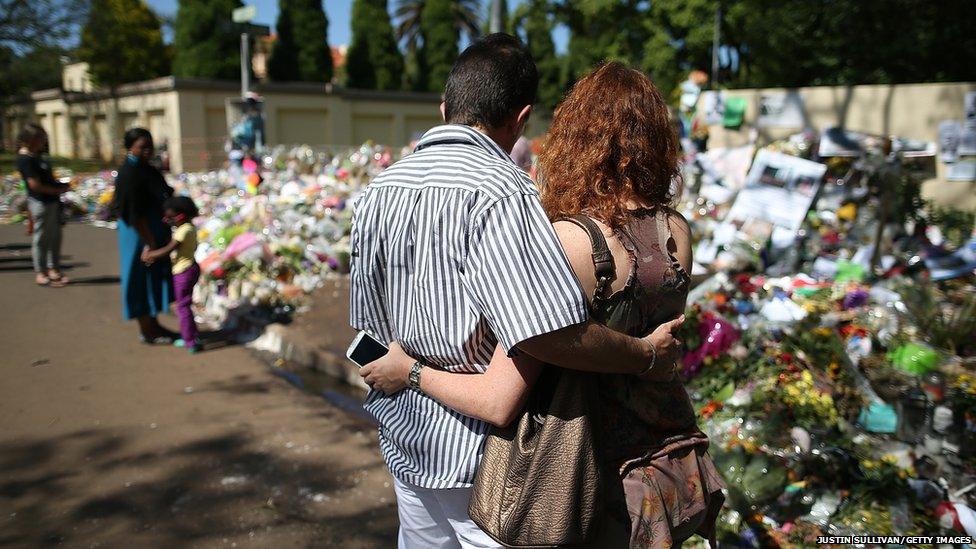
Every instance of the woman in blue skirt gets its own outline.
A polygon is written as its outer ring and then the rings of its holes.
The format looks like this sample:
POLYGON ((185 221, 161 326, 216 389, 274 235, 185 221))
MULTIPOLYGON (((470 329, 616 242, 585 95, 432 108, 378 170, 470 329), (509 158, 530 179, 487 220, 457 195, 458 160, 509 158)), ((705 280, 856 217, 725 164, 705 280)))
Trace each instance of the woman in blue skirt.
POLYGON ((118 218, 118 235, 123 317, 127 320, 136 319, 139 325, 141 342, 152 344, 171 344, 175 334, 161 326, 156 318, 159 313, 167 312, 173 296, 173 285, 169 257, 161 258, 148 265, 142 259, 142 252, 160 247, 168 243, 171 237, 171 230, 163 221, 162 203, 174 193, 158 169, 149 163, 155 149, 150 132, 142 128, 132 128, 125 133, 124 140, 127 156, 117 175, 113 205, 118 218))

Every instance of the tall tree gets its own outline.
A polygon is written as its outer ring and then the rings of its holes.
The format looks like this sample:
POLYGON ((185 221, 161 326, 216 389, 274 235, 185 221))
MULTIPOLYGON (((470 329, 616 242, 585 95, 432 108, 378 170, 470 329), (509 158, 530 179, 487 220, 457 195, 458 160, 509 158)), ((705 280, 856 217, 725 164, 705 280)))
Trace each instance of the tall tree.
POLYGON ((240 40, 241 26, 232 22, 232 10, 242 6, 241 0, 179 0, 175 29, 174 46, 175 54, 173 66, 175 76, 208 78, 235 79, 240 73, 240 40))
POLYGON ((85 20, 89 3, 85 0, 0 0, 0 47, 5 47, 17 53, 23 53, 34 48, 58 44, 71 37, 77 29, 80 22, 85 20))
POLYGON ((424 39, 421 56, 426 67, 426 90, 433 92, 443 92, 451 68, 458 55, 458 47, 459 33, 455 21, 453 5, 452 0, 426 0, 421 19, 421 29, 424 39))
POLYGON ((280 0, 279 5, 279 13, 276 27, 277 33, 267 68, 268 76, 272 81, 300 81, 299 55, 294 34, 293 15, 294 6, 290 0, 280 0))
MULTIPOLYGON (((394 15, 397 22, 396 32, 397 40, 406 48, 406 74, 408 81, 407 86, 417 91, 427 90, 427 83, 429 68, 423 46, 425 39, 422 17, 428 0, 400 0, 394 15)), ((459 33, 466 36, 470 40, 475 40, 480 34, 480 0, 455 0, 451 2, 455 25, 459 33)))
POLYGON ((97 85, 112 88, 124 83, 150 79, 169 74, 170 63, 169 53, 163 42, 160 21, 143 0, 92 0, 88 18, 82 30, 78 55, 80 59, 87 62, 93 82, 97 85))
POLYGON ((561 98, 563 90, 561 61, 557 55, 552 37, 552 32, 554 24, 550 15, 552 6, 548 0, 529 0, 518 7, 514 18, 516 25, 524 36, 528 48, 538 68, 539 74, 538 103, 553 110, 561 98))
MULTIPOLYGON (((648 73, 666 96, 677 87, 691 69, 701 69, 707 72, 711 66, 715 13, 719 5, 718 0, 662 0, 654 3, 642 19, 645 25, 647 45, 642 54, 634 59, 634 63, 648 73)), ((730 33, 723 33, 726 43, 733 37, 730 33)))
POLYGON ((321 2, 317 0, 279 0, 279 17, 277 23, 278 38, 274 46, 269 64, 269 76, 274 80, 291 80, 315 82, 327 82, 333 78, 333 65, 327 37, 328 21, 321 2))
POLYGON ((352 88, 390 90, 399 89, 403 86, 404 59, 398 48, 389 14, 386 0, 354 0, 351 17, 352 39, 347 55, 347 85, 352 88))
POLYGON ((45 45, 36 47, 20 55, 9 47, 0 46, 0 98, 4 98, 27 95, 31 91, 61 87, 62 81, 62 57, 67 56, 69 52, 62 47, 45 45))
POLYGON ((302 81, 329 82, 334 75, 334 69, 331 51, 328 41, 328 20, 321 0, 300 0, 299 4, 303 6, 301 19, 295 22, 295 37, 299 44, 299 63, 302 81))
POLYGON ((601 61, 614 60, 636 65, 646 46, 648 35, 644 19, 646 2, 639 0, 565 0, 558 5, 557 11, 561 21, 567 25, 570 31, 565 78, 566 84, 570 85, 601 61))

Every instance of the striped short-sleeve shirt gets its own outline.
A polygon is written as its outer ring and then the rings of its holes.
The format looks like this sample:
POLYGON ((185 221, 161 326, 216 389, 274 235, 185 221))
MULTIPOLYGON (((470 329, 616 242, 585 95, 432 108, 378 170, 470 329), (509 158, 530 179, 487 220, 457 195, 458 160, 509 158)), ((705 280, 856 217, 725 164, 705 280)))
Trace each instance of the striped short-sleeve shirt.
MULTIPOLYGON (((540 203, 535 185, 490 138, 468 126, 447 125, 433 128, 419 141, 415 151, 380 174, 357 201, 353 220, 350 324, 388 341, 399 341, 409 353, 449 372, 484 372, 498 343, 510 351, 526 339, 587 320, 587 301, 540 203)), ((378 421, 381 450, 393 476, 405 482, 427 488, 452 488, 471 486, 489 425, 460 414, 409 388, 389 397, 372 390, 363 406, 378 421)))

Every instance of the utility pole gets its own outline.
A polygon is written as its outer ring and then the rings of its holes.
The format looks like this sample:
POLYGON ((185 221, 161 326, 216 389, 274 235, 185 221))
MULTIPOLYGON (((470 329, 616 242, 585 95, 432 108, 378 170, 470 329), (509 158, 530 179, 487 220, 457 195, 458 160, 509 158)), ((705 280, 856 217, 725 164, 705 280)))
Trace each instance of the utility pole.
POLYGON ((711 89, 717 89, 718 85, 719 58, 719 54, 722 11, 721 1, 717 5, 715 14, 713 40, 711 76, 711 89))
POLYGON ((492 0, 489 22, 489 33, 505 32, 508 12, 506 0, 492 0))
MULTIPOLYGON (((250 85, 250 73, 249 69, 250 61, 248 32, 245 30, 241 35, 241 94, 242 100, 246 98, 250 85)), ((235 9, 232 13, 232 20, 238 24, 244 25, 246 30, 248 25, 256 15, 256 8, 252 5, 235 9)))
POLYGON ((241 41, 241 95, 242 99, 246 99, 250 84, 250 72, 248 67, 250 58, 249 51, 249 42, 247 33, 243 33, 240 35, 241 41))

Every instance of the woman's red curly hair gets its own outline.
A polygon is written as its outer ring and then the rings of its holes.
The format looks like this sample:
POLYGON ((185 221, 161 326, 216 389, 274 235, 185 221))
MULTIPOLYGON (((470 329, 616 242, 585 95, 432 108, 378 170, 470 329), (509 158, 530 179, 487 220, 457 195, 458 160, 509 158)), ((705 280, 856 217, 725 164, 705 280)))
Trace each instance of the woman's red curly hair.
POLYGON ((628 200, 647 207, 669 206, 673 200, 672 182, 679 176, 679 144, 664 98, 648 77, 617 62, 610 62, 602 65, 576 83, 565 99, 556 109, 539 162, 542 204, 551 220, 580 213, 599 219, 614 229, 622 227, 629 219, 628 200))

